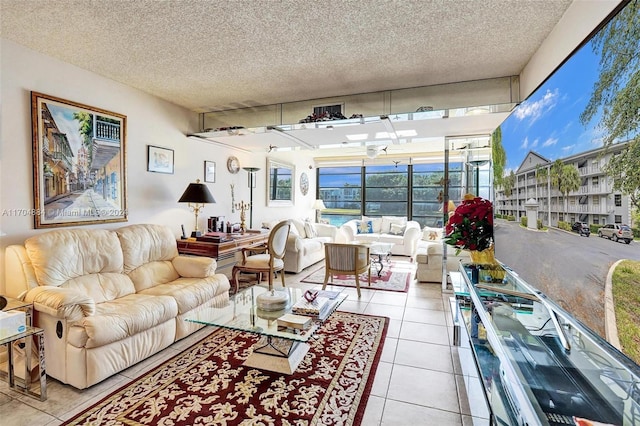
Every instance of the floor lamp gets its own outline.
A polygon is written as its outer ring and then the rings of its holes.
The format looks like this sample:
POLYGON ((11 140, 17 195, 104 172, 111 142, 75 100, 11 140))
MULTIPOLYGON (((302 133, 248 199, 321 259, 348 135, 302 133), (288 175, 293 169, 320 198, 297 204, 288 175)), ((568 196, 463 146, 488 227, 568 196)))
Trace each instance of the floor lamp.
POLYGON ((326 209, 322 199, 316 199, 313 204, 312 209, 316 210, 316 223, 320 223, 321 217, 321 211, 326 209))
POLYGON ((253 188, 256 187, 256 172, 260 170, 259 168, 255 167, 245 167, 242 169, 248 172, 248 185, 250 189, 249 217, 249 229, 253 229, 252 221, 253 199, 253 188))

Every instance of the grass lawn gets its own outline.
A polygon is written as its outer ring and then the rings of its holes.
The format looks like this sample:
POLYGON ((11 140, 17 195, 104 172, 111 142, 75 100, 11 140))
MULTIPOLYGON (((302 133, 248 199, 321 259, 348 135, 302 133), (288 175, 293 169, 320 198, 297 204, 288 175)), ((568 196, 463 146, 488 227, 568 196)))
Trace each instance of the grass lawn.
POLYGON ((620 263, 614 272, 612 283, 612 289, 615 308, 616 322, 621 348, 624 353, 638 364, 640 364, 640 262, 636 261, 625 261, 620 263))

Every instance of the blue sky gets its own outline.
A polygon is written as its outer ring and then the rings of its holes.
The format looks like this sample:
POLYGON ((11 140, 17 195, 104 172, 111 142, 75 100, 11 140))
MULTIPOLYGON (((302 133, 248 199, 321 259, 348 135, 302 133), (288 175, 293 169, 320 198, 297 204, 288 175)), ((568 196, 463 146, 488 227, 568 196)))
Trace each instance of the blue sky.
POLYGON ((602 146, 602 138, 597 126, 600 117, 595 117, 586 127, 581 124, 579 117, 584 110, 590 98, 594 83, 598 77, 599 57, 594 54, 589 42, 571 57, 541 86, 526 100, 517 107, 502 125, 502 143, 507 154, 507 173, 518 168, 529 151, 533 151, 552 161, 602 146))

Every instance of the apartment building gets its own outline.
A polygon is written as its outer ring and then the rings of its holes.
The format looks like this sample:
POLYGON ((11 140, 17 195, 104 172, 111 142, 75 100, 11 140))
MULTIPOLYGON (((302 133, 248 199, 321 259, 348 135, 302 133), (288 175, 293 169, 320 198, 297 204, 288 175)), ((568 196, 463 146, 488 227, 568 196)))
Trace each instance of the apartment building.
POLYGON ((581 179, 579 190, 570 192, 565 199, 558 189, 552 186, 549 179, 538 180, 536 171, 542 168, 547 170, 547 176, 554 162, 532 151, 528 153, 515 173, 516 178, 514 188, 508 197, 503 188, 497 188, 495 198, 496 214, 515 216, 517 220, 526 215, 525 203, 532 199, 538 202, 537 217, 546 225, 556 226, 560 220, 571 223, 577 221, 600 225, 611 223, 627 224, 633 226, 631 212, 631 204, 628 196, 613 190, 613 181, 603 171, 605 165, 627 146, 627 141, 611 147, 594 149, 561 159, 564 164, 572 165, 577 168, 581 179))

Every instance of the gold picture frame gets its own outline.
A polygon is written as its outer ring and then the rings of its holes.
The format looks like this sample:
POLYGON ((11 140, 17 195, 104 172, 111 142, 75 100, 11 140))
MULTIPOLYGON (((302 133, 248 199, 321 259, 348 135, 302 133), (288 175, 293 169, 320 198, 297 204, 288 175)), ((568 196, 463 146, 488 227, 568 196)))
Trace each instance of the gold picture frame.
POLYGON ((127 221, 126 174, 126 116, 109 111, 36 92, 31 92, 33 161, 34 225, 35 229, 127 221))

